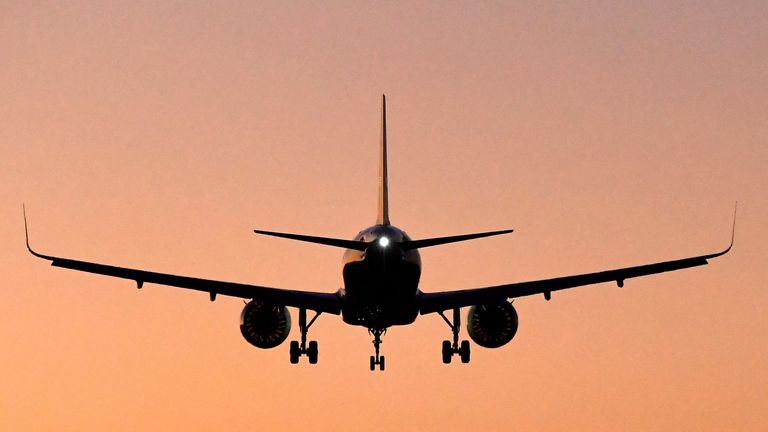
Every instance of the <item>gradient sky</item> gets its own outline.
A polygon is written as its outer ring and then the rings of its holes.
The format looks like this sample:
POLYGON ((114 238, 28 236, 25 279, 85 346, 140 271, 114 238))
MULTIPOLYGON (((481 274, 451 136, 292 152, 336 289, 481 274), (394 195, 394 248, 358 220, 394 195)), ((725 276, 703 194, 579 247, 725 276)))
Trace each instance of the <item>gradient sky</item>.
POLYGON ((0 2, 0 269, 4 294, 0 303, 0 430, 295 430, 315 425, 318 430, 561 430, 696 431, 763 430, 768 422, 768 268, 768 3, 761 1, 711 2, 508 2, 473 4, 454 2, 179 2, 16 2, 0 2), (628 281, 622 290, 609 283, 515 301, 521 326, 514 341, 496 351, 474 347, 471 365, 440 363, 440 342, 451 334, 438 316, 421 316, 413 326, 392 328, 384 338, 387 372, 369 373, 370 338, 364 329, 344 325, 338 317, 322 316, 309 335, 320 343, 319 365, 289 365, 287 344, 266 352, 248 345, 237 328, 243 301, 152 285, 138 292, 132 282, 52 268, 24 251, 21 203, 26 202, 34 247, 50 254, 159 271, 331 293, 340 287, 340 250, 252 235, 255 228, 348 238, 375 221, 380 94, 388 95, 389 119, 391 219, 415 238, 514 227, 512 235, 423 250, 423 291, 449 290, 607 269, 718 251, 728 244, 734 200, 740 201, 735 250, 705 267, 628 281))

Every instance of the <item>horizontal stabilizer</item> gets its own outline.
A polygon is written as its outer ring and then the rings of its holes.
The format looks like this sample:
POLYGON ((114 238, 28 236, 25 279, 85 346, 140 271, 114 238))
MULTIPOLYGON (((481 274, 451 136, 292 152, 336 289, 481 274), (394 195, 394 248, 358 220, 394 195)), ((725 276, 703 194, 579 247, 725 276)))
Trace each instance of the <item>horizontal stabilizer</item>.
POLYGON ((311 236, 296 234, 275 232, 259 230, 254 230, 254 232, 258 234, 283 238, 318 244, 333 246, 348 249, 363 251, 369 246, 369 243, 360 241, 311 236))
POLYGON ((405 241, 399 244, 403 250, 409 250, 422 248, 445 244, 457 242, 492 236, 506 234, 514 231, 510 229, 508 230, 504 230, 488 232, 468 234, 454 236, 415 240, 409 241, 405 241))

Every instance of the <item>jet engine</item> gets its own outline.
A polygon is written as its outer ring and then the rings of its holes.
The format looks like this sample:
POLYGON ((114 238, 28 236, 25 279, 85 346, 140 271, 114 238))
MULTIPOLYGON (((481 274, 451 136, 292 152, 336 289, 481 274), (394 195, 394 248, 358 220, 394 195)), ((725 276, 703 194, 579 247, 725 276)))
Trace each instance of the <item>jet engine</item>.
POLYGON ((247 341, 256 347, 264 349, 273 348, 281 344, 289 336, 291 325, 291 318, 288 309, 284 306, 277 306, 256 300, 251 300, 244 308, 241 314, 240 323, 240 329, 242 334, 247 341))
POLYGON ((472 340, 480 346, 488 348, 497 348, 503 346, 513 339, 518 328, 518 316, 512 304, 505 300, 498 302, 480 305, 472 306, 469 310, 467 318, 467 330, 472 340))

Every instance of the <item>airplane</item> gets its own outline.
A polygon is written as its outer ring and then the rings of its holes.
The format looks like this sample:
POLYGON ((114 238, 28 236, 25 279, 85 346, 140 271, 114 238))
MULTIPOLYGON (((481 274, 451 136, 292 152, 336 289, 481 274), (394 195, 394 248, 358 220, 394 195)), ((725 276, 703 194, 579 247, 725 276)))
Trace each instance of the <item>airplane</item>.
POLYGON ((24 213, 26 245, 29 252, 36 257, 50 261, 52 266, 126 279, 135 281, 139 289, 149 283, 207 292, 212 302, 220 295, 237 297, 248 300, 240 315, 240 330, 246 341, 263 350, 280 346, 289 337, 292 321, 288 308, 298 308, 299 340, 290 341, 289 354, 290 363, 297 364, 301 356, 306 356, 310 365, 318 362, 318 341, 307 341, 309 329, 323 313, 341 315, 344 323, 365 328, 373 336, 374 354, 370 356, 370 370, 385 370, 385 356, 380 354, 381 338, 389 327, 413 324, 419 315, 438 314, 450 328, 452 339, 442 341, 442 362, 447 364, 457 355, 462 363, 470 362, 470 345, 468 340, 460 340, 461 308, 468 308, 466 329, 471 340, 483 348, 498 348, 510 342, 518 330, 518 315, 511 301, 520 297, 541 294, 548 302, 555 291, 612 281, 622 288, 627 279, 704 265, 711 259, 724 255, 733 248, 735 233, 735 208, 730 246, 719 252, 672 260, 590 273, 454 291, 424 292, 419 289, 421 266, 419 249, 510 233, 511 229, 415 240, 390 223, 388 192, 386 97, 382 95, 382 106, 377 219, 375 224, 362 230, 350 240, 262 230, 253 230, 257 234, 331 246, 345 249, 342 260, 343 287, 334 293, 327 293, 284 289, 161 273, 46 255, 35 251, 30 247, 25 208, 24 213), (314 316, 308 321, 306 311, 314 311, 314 316), (451 319, 445 314, 452 311, 451 319))

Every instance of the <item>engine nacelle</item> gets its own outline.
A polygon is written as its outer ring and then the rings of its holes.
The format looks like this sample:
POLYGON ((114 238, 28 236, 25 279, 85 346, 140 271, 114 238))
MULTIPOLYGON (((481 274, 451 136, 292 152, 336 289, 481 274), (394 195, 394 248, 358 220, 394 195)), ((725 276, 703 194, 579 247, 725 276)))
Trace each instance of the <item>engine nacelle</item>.
POLYGON ((288 337, 291 327, 291 318, 288 309, 284 306, 276 306, 256 300, 251 300, 244 308, 241 314, 240 323, 240 329, 242 334, 247 341, 256 347, 264 349, 273 348, 281 344, 288 337))
POLYGON ((506 344, 512 340, 516 333, 518 328, 518 317, 515 309, 512 304, 505 300, 499 302, 473 306, 469 310, 467 318, 467 330, 472 340, 480 346, 488 348, 497 348, 506 344))

